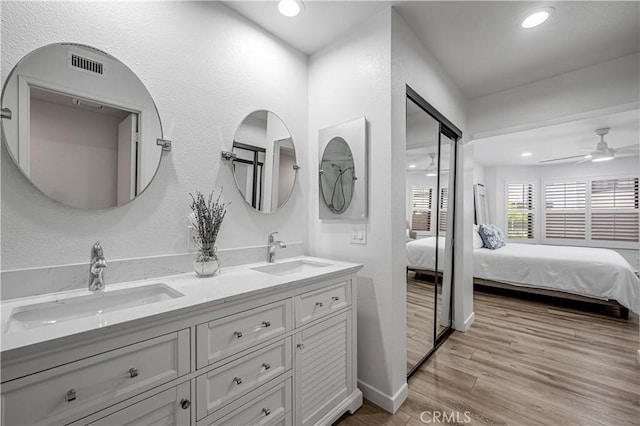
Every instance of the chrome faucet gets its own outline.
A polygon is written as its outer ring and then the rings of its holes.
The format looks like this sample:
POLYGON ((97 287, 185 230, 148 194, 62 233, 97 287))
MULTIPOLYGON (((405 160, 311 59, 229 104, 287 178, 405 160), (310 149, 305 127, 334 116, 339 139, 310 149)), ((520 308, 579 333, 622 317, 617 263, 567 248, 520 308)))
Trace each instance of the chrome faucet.
POLYGON ((95 292, 104 290, 105 286, 103 274, 107 264, 103 254, 103 250, 98 240, 93 246, 91 250, 90 273, 89 290, 95 292))
POLYGON ((273 232, 268 235, 267 259, 267 263, 275 263, 275 257, 277 247, 283 248, 287 248, 283 241, 278 240, 274 240, 274 235, 279 233, 277 232, 273 232))

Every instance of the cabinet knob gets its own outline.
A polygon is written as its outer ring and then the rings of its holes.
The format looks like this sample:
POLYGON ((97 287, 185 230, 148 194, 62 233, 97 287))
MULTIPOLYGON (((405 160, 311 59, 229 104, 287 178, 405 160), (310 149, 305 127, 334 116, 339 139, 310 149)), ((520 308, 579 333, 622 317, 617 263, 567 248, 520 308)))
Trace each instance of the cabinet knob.
POLYGON ((316 307, 322 307, 324 306, 323 302, 316 302, 316 307))
POLYGON ((297 344, 297 348, 300 350, 303 350, 304 348, 304 344, 297 344))
POLYGON ((269 370, 271 368, 270 364, 266 363, 263 363, 262 366, 264 369, 265 370, 269 370))
POLYGON ((131 368, 128 370, 128 374, 129 372, 131 378, 133 378, 137 377, 139 373, 137 368, 131 368))
POLYGON ((234 335, 238 338, 241 338, 243 335, 244 334, 240 331, 234 331, 234 335))
POLYGON ((263 321, 262 324, 263 327, 266 328, 270 327, 271 325, 272 324, 268 321, 263 321))
POLYGON ((181 408, 184 409, 188 409, 190 406, 190 400, 186 399, 181 399, 180 404, 181 408))
POLYGON ((76 400, 77 395, 76 394, 76 390, 74 389, 70 389, 65 395, 65 400, 66 402, 70 402, 76 400))
POLYGON ((242 384, 242 379, 239 377, 234 377, 233 381, 238 385, 242 384))
POLYGON ((271 413, 271 411, 267 408, 263 408, 262 411, 265 415, 265 416, 269 416, 271 413))
POLYGON ((332 299, 332 301, 339 301, 340 299, 340 297, 338 296, 333 296, 332 299))

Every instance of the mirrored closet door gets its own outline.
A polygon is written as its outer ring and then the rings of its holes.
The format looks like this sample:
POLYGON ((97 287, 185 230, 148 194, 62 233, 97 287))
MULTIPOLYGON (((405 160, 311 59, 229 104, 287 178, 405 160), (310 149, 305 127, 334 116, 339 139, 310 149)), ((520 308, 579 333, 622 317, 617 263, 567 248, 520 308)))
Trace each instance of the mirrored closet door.
POLYGON ((429 358, 452 331, 453 281, 454 258, 453 254, 457 142, 462 133, 411 88, 407 87, 406 111, 407 115, 405 180, 406 184, 407 270, 407 369, 409 377, 429 358))

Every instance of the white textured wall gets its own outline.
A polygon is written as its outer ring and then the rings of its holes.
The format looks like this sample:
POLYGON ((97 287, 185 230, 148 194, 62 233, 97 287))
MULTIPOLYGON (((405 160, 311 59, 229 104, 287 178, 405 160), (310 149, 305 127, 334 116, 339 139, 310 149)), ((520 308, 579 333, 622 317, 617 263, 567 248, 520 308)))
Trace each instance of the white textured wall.
POLYGON ((610 108, 616 108, 630 104, 637 108, 640 97, 640 54, 633 54, 607 62, 588 67, 543 80, 482 97, 470 100, 468 105, 469 123, 469 137, 473 139, 490 135, 511 133, 517 130, 539 127, 543 123, 556 123, 570 120, 572 116, 610 108))
MULTIPOLYGON (((405 147, 406 141, 405 84, 409 83, 452 120, 464 128, 464 101, 441 69, 393 9, 386 9, 365 22, 340 40, 310 58, 309 79, 309 138, 312 144, 317 143, 318 130, 365 114, 369 124, 369 216, 367 220, 367 245, 350 244, 352 222, 335 220, 325 221, 317 219, 318 197, 311 197, 310 218, 311 223, 310 252, 320 256, 334 256, 365 264, 359 276, 358 295, 358 371, 360 386, 366 397, 390 411, 395 411, 406 398, 406 342, 405 229, 405 147)), ((318 163, 317 150, 310 149, 310 163, 318 163)), ((311 188, 317 188, 317 177, 312 176, 311 188)))
POLYGON ((173 152, 164 153, 158 174, 147 190, 129 205, 102 212, 87 212, 63 206, 48 199, 25 179, 2 147, 2 270, 87 262, 91 244, 98 239, 102 241, 107 259, 115 259, 181 253, 186 252, 186 217, 190 211, 188 193, 198 189, 204 192, 224 187, 224 199, 232 202, 219 237, 219 248, 265 245, 267 232, 279 230, 284 241, 306 241, 308 232, 307 58, 216 2, 2 2, 2 83, 19 59, 34 49, 53 42, 77 42, 94 46, 111 54, 129 66, 140 78, 156 101, 166 138, 173 140, 173 152), (281 211, 267 216, 249 209, 236 190, 228 165, 220 160, 220 150, 230 150, 235 129, 246 115, 257 109, 271 109, 284 120, 293 136, 302 169, 291 200, 281 211))
POLYGON ((318 176, 312 175, 313 196, 310 205, 310 252, 314 255, 340 258, 365 264, 359 274, 358 289, 358 378, 365 397, 379 404, 384 404, 379 397, 380 393, 389 398, 399 387, 393 376, 393 365, 396 361, 394 336, 405 334, 404 327, 394 329, 396 312, 389 303, 393 293, 391 267, 391 186, 389 181, 391 168, 390 155, 390 47, 391 27, 390 8, 373 17, 334 44, 311 56, 309 62, 309 141, 316 147, 310 150, 310 164, 318 165, 318 130, 366 115, 369 128, 369 216, 367 220, 367 245, 350 244, 351 222, 338 220, 318 220, 318 176))

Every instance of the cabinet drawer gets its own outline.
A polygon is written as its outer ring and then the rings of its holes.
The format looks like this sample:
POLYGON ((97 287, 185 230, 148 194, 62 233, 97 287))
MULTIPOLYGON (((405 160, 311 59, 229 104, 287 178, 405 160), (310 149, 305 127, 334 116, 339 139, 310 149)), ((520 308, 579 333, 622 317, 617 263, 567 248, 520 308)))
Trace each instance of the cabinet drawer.
POLYGON ((210 426, 215 425, 243 425, 248 426, 261 425, 274 425, 282 423, 287 417, 291 410, 292 402, 292 380, 288 379, 239 408, 223 418, 211 422, 203 421, 202 425, 210 426))
POLYGON ((322 317, 351 304, 351 281, 347 280, 331 287, 302 294, 295 297, 295 305, 296 327, 298 327, 316 319, 322 317))
POLYGON ((113 404, 146 390, 188 373, 190 369, 189 342, 189 329, 162 336, 64 365, 3 384, 2 395, 2 425, 22 424, 59 423, 66 422, 113 404))
POLYGON ((201 368, 240 351, 284 333, 292 328, 292 318, 291 299, 281 301, 259 307, 203 324, 197 325, 196 340, 197 368, 201 368))
POLYGON ((173 425, 178 426, 190 424, 190 409, 189 405, 182 406, 182 401, 189 401, 190 397, 190 384, 187 382, 175 387, 167 390, 95 421, 88 423, 89 425, 104 426, 111 426, 115 425, 124 426, 133 425, 138 426, 173 425))
POLYGON ((211 371, 196 378, 196 405, 197 421, 201 419, 226 405, 230 402, 283 373, 291 368, 291 337, 289 337, 211 371))

